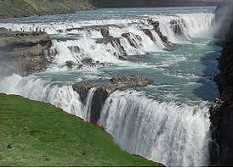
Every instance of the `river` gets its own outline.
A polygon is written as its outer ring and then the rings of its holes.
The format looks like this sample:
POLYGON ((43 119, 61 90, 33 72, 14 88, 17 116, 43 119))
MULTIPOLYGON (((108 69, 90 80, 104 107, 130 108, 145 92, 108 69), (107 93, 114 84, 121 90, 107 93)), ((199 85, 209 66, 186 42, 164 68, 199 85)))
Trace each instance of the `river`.
POLYGON ((57 52, 53 62, 46 71, 25 77, 14 74, 0 80, 0 92, 20 95, 31 99, 50 103, 89 122, 90 106, 95 89, 90 89, 86 104, 82 103, 78 94, 72 89, 72 84, 76 82, 93 79, 109 79, 113 76, 122 75, 141 75, 153 80, 153 84, 143 88, 131 89, 124 91, 117 91, 110 95, 104 104, 98 124, 113 136, 115 142, 127 151, 164 164, 168 166, 208 166, 208 144, 211 139, 209 135, 210 124, 208 111, 210 103, 218 96, 218 90, 214 80, 218 65, 217 60, 220 54, 221 49, 214 44, 213 34, 214 30, 214 7, 178 7, 174 8, 142 8, 102 9, 91 11, 84 11, 71 14, 11 19, 4 20, 0 23, 0 27, 5 27, 14 30, 27 31, 38 30, 45 31, 50 34, 53 40, 52 50, 57 52), (158 21, 161 33, 166 37, 171 44, 175 44, 175 48, 170 48, 153 28, 149 20, 158 21), (112 43, 102 43, 103 34, 99 30, 100 25, 108 30, 110 35, 119 40, 112 43), (96 63, 91 65, 82 64, 82 60, 90 58, 96 63), (66 66, 68 60, 75 64, 72 68, 66 66), (144 30, 149 30, 149 36, 144 30), (127 60, 121 58, 127 57, 127 60))

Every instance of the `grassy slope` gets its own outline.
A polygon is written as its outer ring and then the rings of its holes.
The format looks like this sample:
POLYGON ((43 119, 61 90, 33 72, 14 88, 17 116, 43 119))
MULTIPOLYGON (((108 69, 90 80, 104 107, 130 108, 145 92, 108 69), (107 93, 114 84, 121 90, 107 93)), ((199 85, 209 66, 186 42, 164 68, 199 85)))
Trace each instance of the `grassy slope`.
POLYGON ((98 128, 94 125, 85 122, 76 117, 67 114, 51 105, 33 101, 17 96, 7 96, 0 93, 0 166, 158 166, 158 164, 151 161, 148 161, 140 157, 130 155, 120 149, 117 145, 113 143, 112 138, 100 128, 98 128))
POLYGON ((0 0, 0 18, 19 17, 35 15, 51 14, 62 13, 66 13, 73 12, 79 10, 93 9, 93 6, 91 2, 93 0, 0 0))

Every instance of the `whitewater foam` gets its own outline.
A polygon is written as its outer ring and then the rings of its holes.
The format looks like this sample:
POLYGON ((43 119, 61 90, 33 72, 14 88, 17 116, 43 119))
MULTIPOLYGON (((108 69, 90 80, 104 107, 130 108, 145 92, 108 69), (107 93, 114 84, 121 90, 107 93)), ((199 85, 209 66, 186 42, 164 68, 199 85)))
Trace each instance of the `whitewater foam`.
POLYGON ((72 37, 74 40, 64 40, 54 39, 52 49, 57 51, 54 63, 60 65, 64 65, 68 60, 78 64, 85 58, 90 58, 98 62, 119 64, 123 63, 118 58, 123 57, 125 52, 127 56, 140 55, 144 55, 151 52, 160 52, 167 47, 159 36, 156 31, 152 30, 153 26, 148 23, 148 17, 160 23, 160 29, 163 35, 168 37, 168 41, 178 44, 189 43, 193 37, 202 36, 207 33, 209 34, 214 18, 214 13, 194 13, 192 14, 178 14, 170 16, 162 15, 155 15, 147 17, 141 15, 141 18, 123 19, 90 20, 88 21, 68 21, 52 23, 10 23, 0 23, 0 26, 8 28, 12 30, 29 31, 34 31, 36 30, 45 31, 50 34, 54 34, 55 36, 72 37), (117 41, 101 42, 96 42, 102 37, 99 26, 103 26, 109 30, 109 35, 119 39, 119 45, 117 41), (175 21, 181 29, 183 34, 182 36, 176 34, 171 26, 171 22, 175 21), (142 31, 147 28, 151 33, 155 41, 154 41, 142 31), (123 32, 131 34, 127 39, 122 37, 123 32), (136 48, 130 44, 135 43, 136 48), (73 50, 74 46, 77 50, 73 50))
POLYGON ((152 160, 161 162, 168 166, 206 166, 208 159, 208 135, 209 131, 208 106, 204 104, 202 104, 195 106, 191 106, 183 104, 179 105, 173 102, 166 102, 160 103, 155 100, 149 99, 135 92, 121 92, 117 91, 108 98, 101 113, 101 117, 98 124, 102 126, 114 137, 114 140, 124 149, 131 153, 140 155, 152 160))

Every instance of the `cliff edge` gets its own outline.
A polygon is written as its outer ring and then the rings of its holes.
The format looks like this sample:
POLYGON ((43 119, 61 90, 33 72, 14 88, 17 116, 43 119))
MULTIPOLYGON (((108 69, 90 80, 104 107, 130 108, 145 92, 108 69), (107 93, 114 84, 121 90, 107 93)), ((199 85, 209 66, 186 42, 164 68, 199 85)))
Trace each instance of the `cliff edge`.
MULTIPOLYGON (((233 27, 233 20, 232 16, 233 12, 232 13, 233 6, 232 4, 228 5, 228 10, 224 9, 227 13, 223 19, 222 26, 224 27, 225 22, 229 27, 226 32, 225 30, 220 32, 220 40, 224 40, 221 44, 223 48, 222 55, 219 61, 219 66, 220 72, 217 78, 217 82, 219 86, 220 94, 220 98, 216 102, 216 103, 210 110, 211 127, 213 143, 211 145, 211 165, 218 166, 233 166, 233 133, 232 135, 233 127, 233 31, 232 33, 233 27)), ((216 17, 219 18, 217 11, 216 17)), ((217 38, 219 34, 217 31, 217 38)))

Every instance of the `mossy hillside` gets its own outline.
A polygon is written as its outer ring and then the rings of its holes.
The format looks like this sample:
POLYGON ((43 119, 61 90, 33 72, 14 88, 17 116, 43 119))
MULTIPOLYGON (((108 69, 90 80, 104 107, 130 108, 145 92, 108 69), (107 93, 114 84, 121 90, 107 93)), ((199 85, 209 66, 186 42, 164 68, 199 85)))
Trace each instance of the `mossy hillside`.
POLYGON ((9 96, 0 94, 0 166, 158 166, 159 164, 144 159, 138 156, 131 155, 121 150, 117 145, 113 143, 111 136, 105 133, 103 129, 99 128, 92 124, 87 123, 78 118, 79 117, 72 116, 51 105, 30 100, 16 96, 9 96))
POLYGON ((94 7, 92 3, 92 0, 0 0, 0 18, 21 17, 36 15, 54 14, 61 13, 67 13, 74 12, 80 10, 84 10, 93 9, 94 7))

